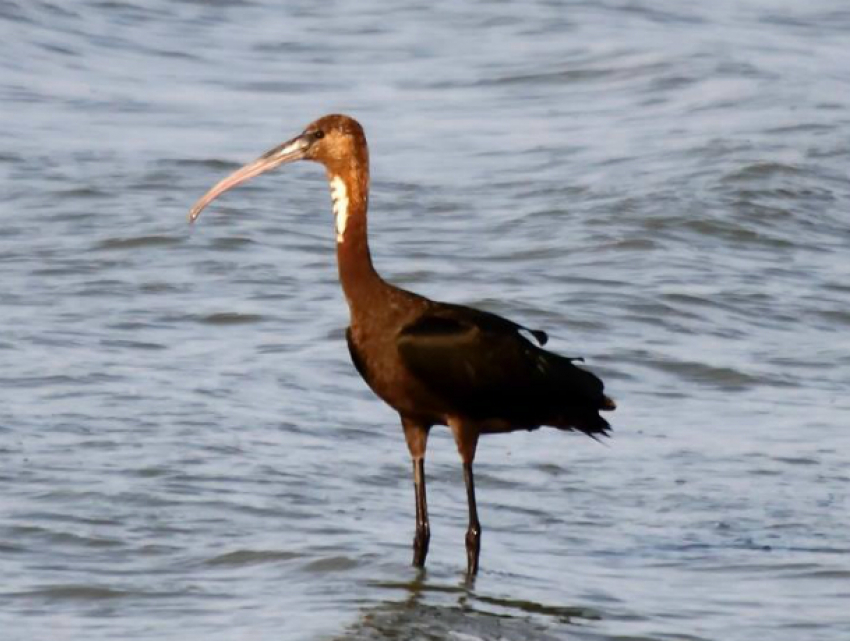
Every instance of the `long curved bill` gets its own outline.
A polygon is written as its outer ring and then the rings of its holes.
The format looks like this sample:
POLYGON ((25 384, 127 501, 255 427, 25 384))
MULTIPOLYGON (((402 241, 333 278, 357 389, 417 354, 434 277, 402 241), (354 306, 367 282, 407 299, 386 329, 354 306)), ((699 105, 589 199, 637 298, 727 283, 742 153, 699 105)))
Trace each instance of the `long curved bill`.
POLYGON ((312 140, 307 135, 301 135, 270 150, 254 161, 238 169, 215 185, 194 204, 189 214, 189 222, 193 223, 200 215, 204 208, 224 192, 260 174, 284 164, 296 161, 304 158, 312 140))

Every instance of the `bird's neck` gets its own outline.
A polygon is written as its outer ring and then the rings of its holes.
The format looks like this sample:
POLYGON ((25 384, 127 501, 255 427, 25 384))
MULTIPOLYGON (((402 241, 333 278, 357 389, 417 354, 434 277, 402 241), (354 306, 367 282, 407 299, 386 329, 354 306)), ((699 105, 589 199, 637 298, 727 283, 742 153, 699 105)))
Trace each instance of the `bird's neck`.
POLYGON ((384 282, 376 272, 372 263, 367 236, 367 221, 369 178, 368 166, 352 164, 347 167, 328 169, 328 178, 332 196, 336 238, 339 278, 351 312, 353 317, 362 311, 369 309, 385 286, 384 282))

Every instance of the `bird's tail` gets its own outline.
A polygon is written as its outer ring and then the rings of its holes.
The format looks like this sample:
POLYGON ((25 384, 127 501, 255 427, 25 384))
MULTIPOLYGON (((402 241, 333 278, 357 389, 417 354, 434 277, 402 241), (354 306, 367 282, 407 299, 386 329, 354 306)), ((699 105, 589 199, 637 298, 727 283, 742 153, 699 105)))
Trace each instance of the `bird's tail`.
POLYGON ((615 401, 604 393, 604 383, 594 374, 564 359, 559 361, 563 386, 571 391, 566 398, 559 393, 561 411, 556 426, 562 429, 572 429, 580 431, 598 440, 598 436, 610 436, 610 423, 599 415, 601 411, 612 411, 617 408, 615 401))
POLYGON ((603 395, 602 403, 599 409, 603 411, 612 411, 616 409, 616 402, 612 398, 603 395))
POLYGON ((559 429, 577 430, 597 440, 601 437, 610 437, 611 427, 607 420, 602 417, 596 411, 588 410, 574 414, 568 418, 566 422, 558 425, 559 429))

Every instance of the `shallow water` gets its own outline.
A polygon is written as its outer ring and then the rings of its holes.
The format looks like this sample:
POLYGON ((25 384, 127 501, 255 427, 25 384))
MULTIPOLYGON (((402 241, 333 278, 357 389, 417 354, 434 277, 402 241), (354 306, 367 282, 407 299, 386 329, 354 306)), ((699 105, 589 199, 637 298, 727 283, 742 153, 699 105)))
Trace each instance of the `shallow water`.
POLYGON ((850 14, 842 2, 720 2, 691 7, 676 2, 466 3, 341 4, 134 1, 0 3, 2 231, 0 235, 0 390, 0 551, 4 572, 0 625, 4 639, 547 639, 836 640, 848 638, 850 439, 847 428, 850 369, 850 146, 850 14), (484 531, 481 575, 473 585, 463 583, 465 502, 461 470, 449 435, 434 431, 428 461, 432 538, 427 573, 409 567, 414 508, 410 466, 396 416, 372 397, 349 364, 343 336, 348 314, 336 280, 330 202, 320 169, 299 164, 226 195, 190 230, 185 217, 195 198, 226 173, 331 111, 351 113, 365 125, 373 154, 372 241, 376 263, 387 279, 433 297, 476 305, 550 332, 554 350, 585 357, 620 404, 606 448, 578 435, 543 431, 488 438, 479 447, 477 484, 484 531))

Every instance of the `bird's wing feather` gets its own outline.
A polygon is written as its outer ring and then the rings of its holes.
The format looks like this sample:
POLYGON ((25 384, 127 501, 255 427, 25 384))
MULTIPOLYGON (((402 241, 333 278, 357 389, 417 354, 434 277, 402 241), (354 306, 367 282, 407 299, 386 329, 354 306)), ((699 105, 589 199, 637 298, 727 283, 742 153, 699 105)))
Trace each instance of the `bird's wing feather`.
POLYGON ((537 347, 519 333, 521 327, 498 316, 455 306, 445 306, 424 314, 401 330, 397 338, 398 349, 403 363, 420 382, 460 412, 474 418, 500 418, 518 425, 537 425, 553 421, 555 416, 597 410, 603 397, 601 381, 592 374, 573 365, 570 360, 537 347))
POLYGON ((476 324, 483 329, 492 329, 513 332, 526 331, 542 346, 548 342, 548 334, 542 330, 530 328, 493 313, 457 304, 439 303, 439 314, 455 318, 459 317, 476 324))

